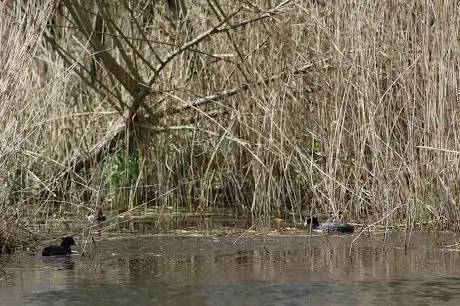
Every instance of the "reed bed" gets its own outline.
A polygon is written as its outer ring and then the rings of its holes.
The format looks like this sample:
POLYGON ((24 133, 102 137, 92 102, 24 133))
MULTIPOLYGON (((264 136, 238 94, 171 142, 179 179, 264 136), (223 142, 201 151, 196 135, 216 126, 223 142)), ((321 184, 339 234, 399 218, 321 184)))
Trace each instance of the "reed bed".
POLYGON ((458 106, 460 4, 454 1, 443 3, 411 0, 383 1, 228 1, 171 1, 159 2, 118 0, 109 2, 35 0, 0 3, 1 66, 0 83, 1 118, 0 145, 0 201, 2 211, 13 207, 22 215, 37 221, 65 213, 86 214, 98 205, 122 211, 153 206, 198 212, 222 208, 271 222, 272 218, 291 216, 298 221, 311 214, 331 212, 365 224, 405 224, 408 231, 433 220, 446 228, 455 229, 459 219, 459 133, 458 106))

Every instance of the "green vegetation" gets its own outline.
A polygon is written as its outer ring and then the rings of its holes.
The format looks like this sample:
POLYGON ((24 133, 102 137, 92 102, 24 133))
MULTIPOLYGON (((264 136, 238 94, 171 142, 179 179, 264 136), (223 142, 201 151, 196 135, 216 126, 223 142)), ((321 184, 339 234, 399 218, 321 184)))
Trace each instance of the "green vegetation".
POLYGON ((1 116, 0 145, 0 204, 2 210, 16 209, 16 223, 24 216, 47 216, 68 213, 84 214, 95 207, 103 192, 103 206, 122 210, 131 209, 143 204, 200 212, 221 208, 267 220, 292 214, 298 222, 309 213, 342 211, 348 219, 370 224, 375 222, 404 223, 410 230, 417 224, 434 220, 455 229, 459 213, 459 92, 460 4, 455 1, 444 3, 409 1, 197 1, 77 1, 26 0, 1 2, 0 7, 1 62, 0 85, 1 116))

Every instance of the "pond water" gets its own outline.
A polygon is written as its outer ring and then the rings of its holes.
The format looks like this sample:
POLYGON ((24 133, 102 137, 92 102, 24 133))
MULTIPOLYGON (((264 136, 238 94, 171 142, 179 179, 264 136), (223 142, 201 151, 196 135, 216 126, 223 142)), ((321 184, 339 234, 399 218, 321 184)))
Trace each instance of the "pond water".
POLYGON ((383 236, 360 237, 349 251, 353 236, 295 236, 271 235, 246 237, 174 236, 148 236, 132 238, 121 238, 97 237, 96 243, 87 245, 84 258, 80 255, 85 243, 76 237, 79 244, 70 258, 43 258, 37 254, 24 254, 0 258, 0 305, 234 305, 453 305, 458 305, 460 298, 460 252, 443 248, 455 243, 455 236, 449 233, 437 234, 414 234, 411 246, 405 250, 403 233, 392 233, 383 244, 383 236))

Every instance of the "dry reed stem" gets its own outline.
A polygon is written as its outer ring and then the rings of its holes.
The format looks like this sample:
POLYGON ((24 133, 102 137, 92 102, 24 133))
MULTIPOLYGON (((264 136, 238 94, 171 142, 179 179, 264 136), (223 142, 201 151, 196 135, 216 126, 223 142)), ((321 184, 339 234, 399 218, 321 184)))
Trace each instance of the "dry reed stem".
MULTIPOLYGON (((158 18, 150 19, 124 1, 114 2, 101 15, 113 24, 105 30, 105 46, 100 46, 75 28, 64 9, 61 22, 57 22, 55 40, 67 54, 63 59, 50 45, 35 45, 46 23, 44 15, 21 29, 21 19, 33 18, 18 10, 14 12, 18 22, 8 29, 2 17, 0 34, 8 36, 8 45, 0 51, 4 71, 0 78, 2 128, 0 146, 0 182, 2 205, 14 205, 37 214, 60 207, 65 211, 89 205, 85 193, 100 188, 112 188, 104 175, 110 154, 103 150, 108 143, 133 145, 140 152, 139 173, 131 186, 114 186, 132 188, 131 198, 114 204, 135 206, 169 190, 177 192, 156 200, 155 205, 204 210, 222 206, 258 217, 284 216, 292 212, 298 221, 308 212, 344 212, 346 217, 363 223, 384 218, 390 223, 405 223, 409 234, 415 224, 430 220, 447 220, 446 227, 453 228, 460 217, 459 163, 458 74, 460 45, 457 38, 460 27, 459 3, 423 3, 419 1, 357 3, 341 0, 320 5, 308 2, 286 1, 268 8, 260 2, 250 7, 245 2, 211 3, 213 8, 196 3, 187 7, 187 16, 179 30, 163 17, 164 6, 152 7, 158 18), (88 159, 86 171, 81 167, 66 180, 56 174, 56 165, 72 166, 73 162, 98 150, 102 153, 88 159), (116 65, 102 63, 97 67, 98 83, 89 86, 92 59, 96 56, 94 48, 105 51, 116 65), (136 80, 139 91, 126 90, 110 69, 117 66, 136 80), (143 120, 127 134, 125 128, 135 113, 143 120), (296 69, 307 65, 309 69, 297 74, 296 69), (235 56, 222 58, 214 54, 231 54, 235 56), (70 207, 58 203, 76 203, 70 207)), ((89 30, 94 30, 92 20, 86 21, 89 30)), ((3 6, 0 12, 3 18, 7 12, 3 6)))

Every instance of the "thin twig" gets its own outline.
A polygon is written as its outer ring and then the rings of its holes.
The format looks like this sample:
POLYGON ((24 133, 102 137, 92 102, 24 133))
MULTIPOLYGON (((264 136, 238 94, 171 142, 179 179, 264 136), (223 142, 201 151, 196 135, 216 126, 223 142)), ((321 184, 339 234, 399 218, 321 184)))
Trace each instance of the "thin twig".
POLYGON ((382 218, 375 222, 369 225, 362 229, 361 230, 359 234, 354 238, 350 245, 349 252, 349 256, 351 256, 351 251, 354 243, 364 232, 372 227, 373 227, 380 223, 384 220, 388 218, 390 216, 397 210, 404 205, 402 203, 394 208, 388 213, 382 217, 382 218))

